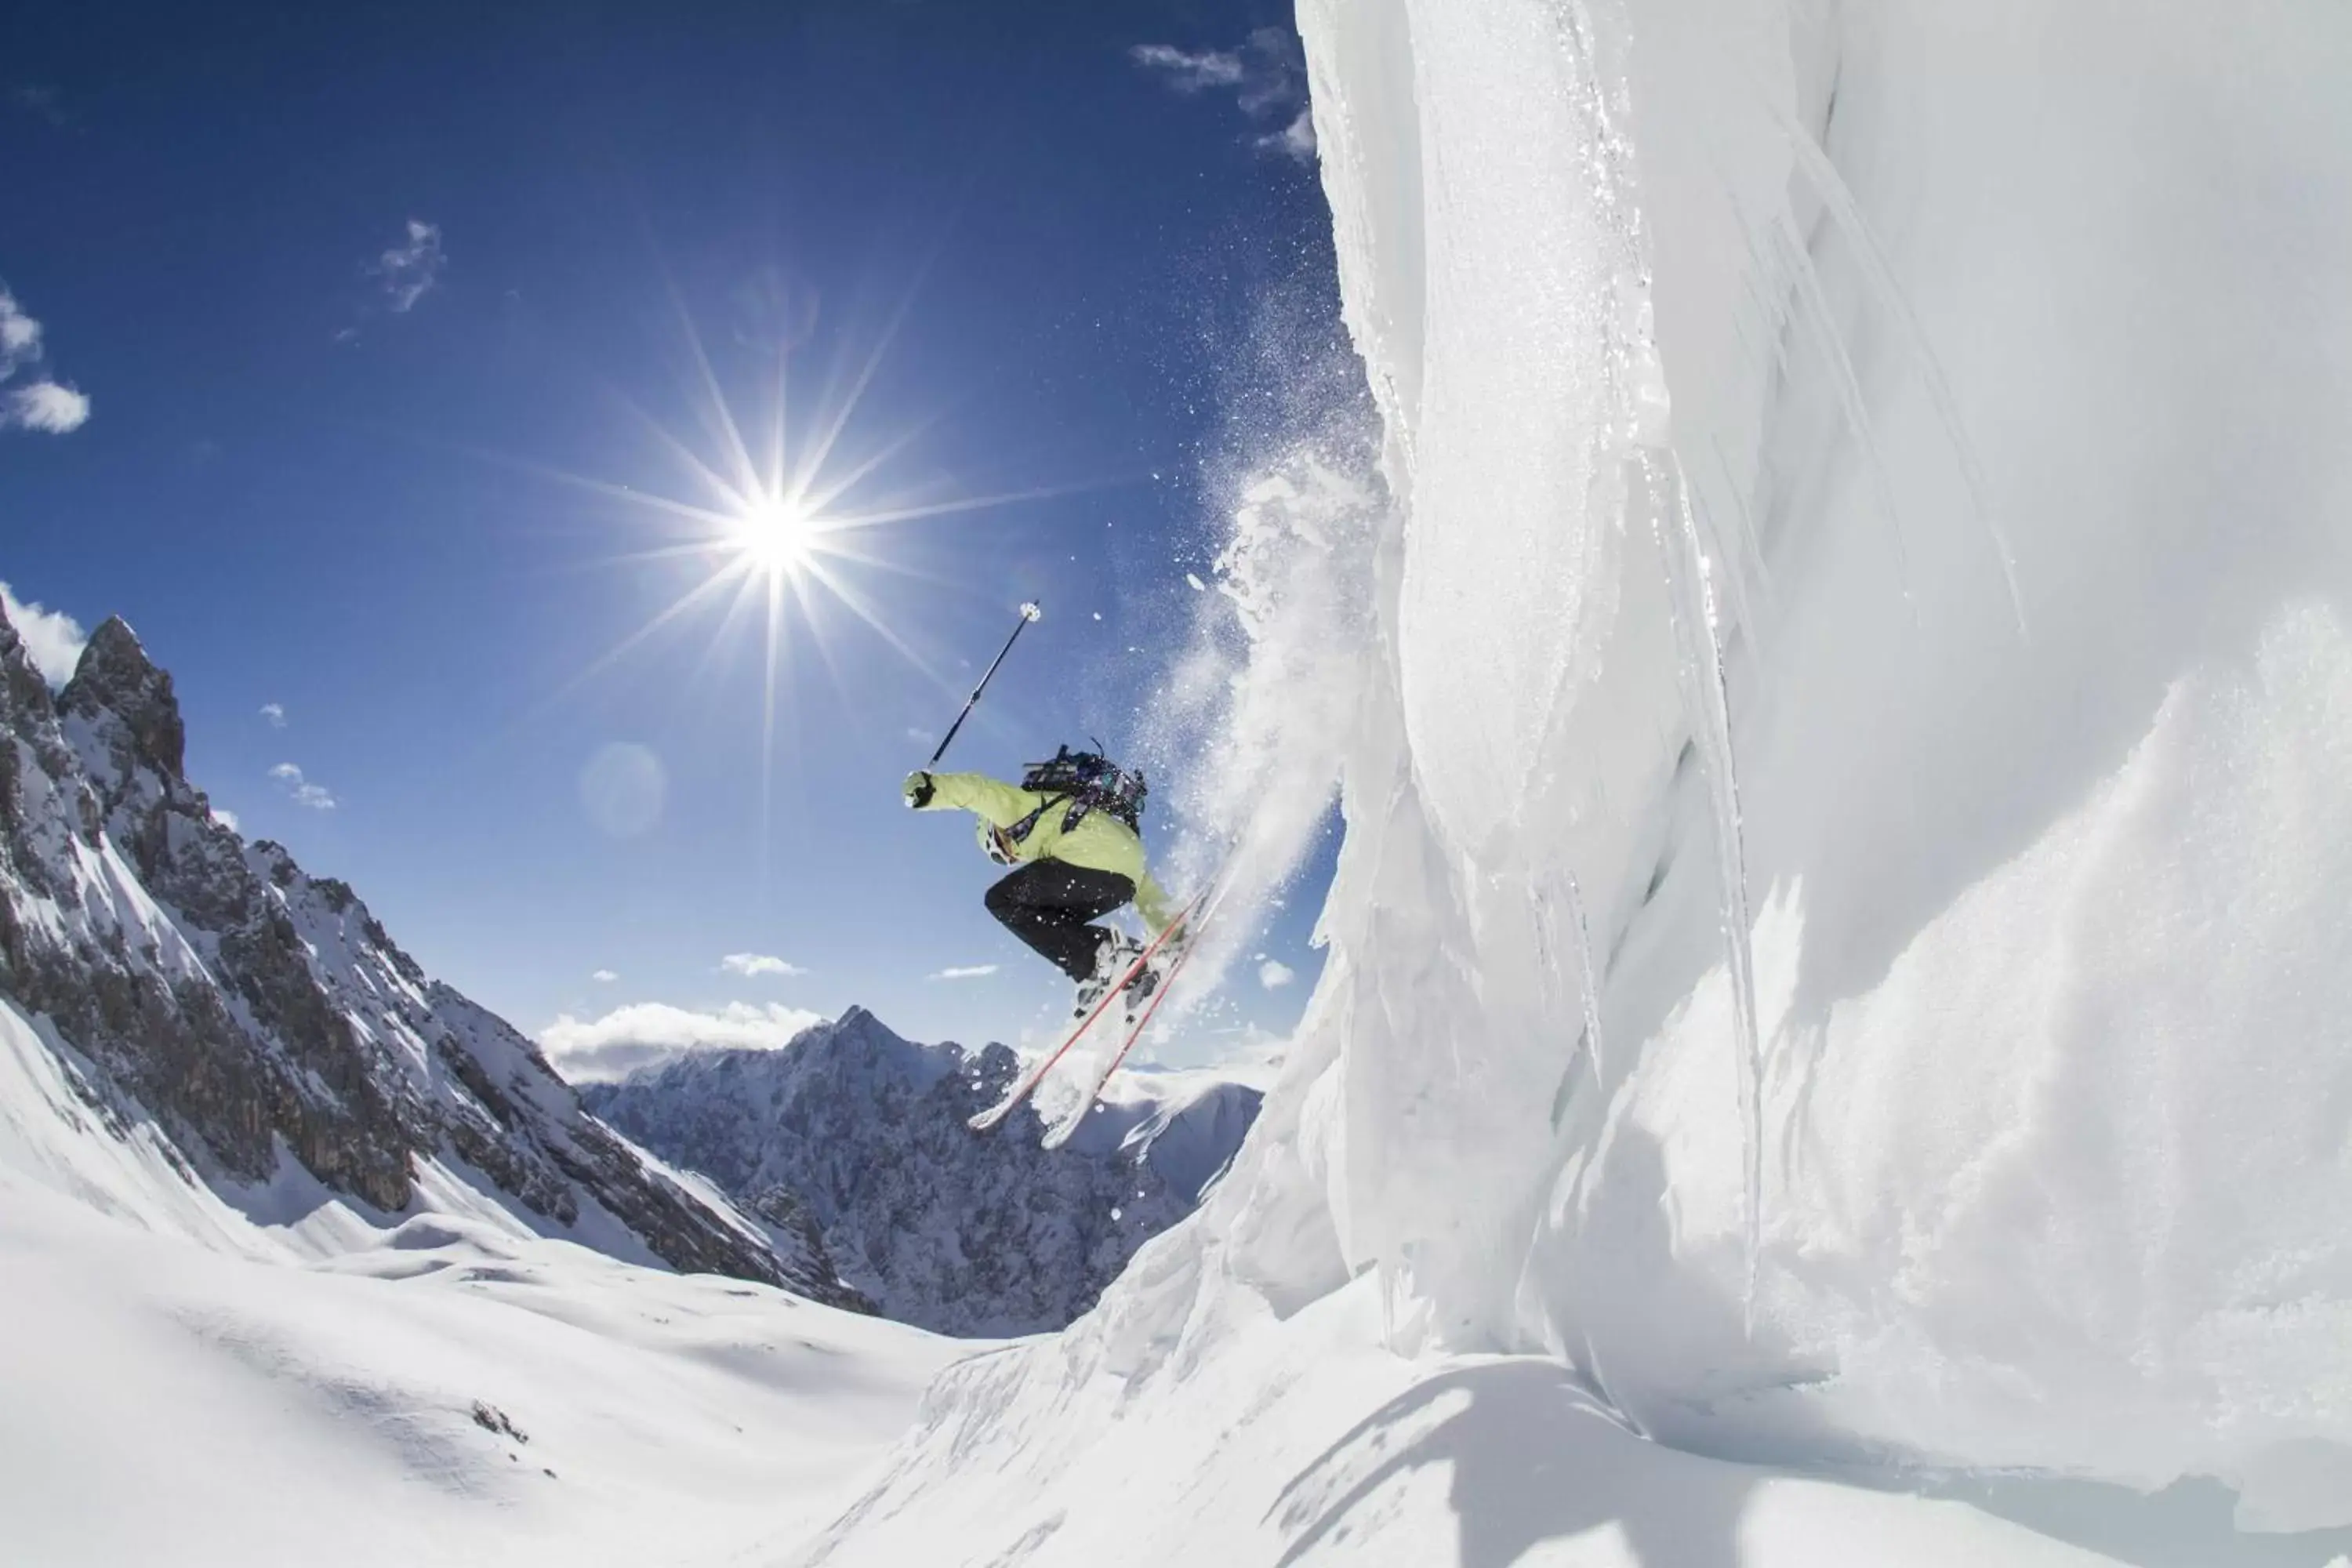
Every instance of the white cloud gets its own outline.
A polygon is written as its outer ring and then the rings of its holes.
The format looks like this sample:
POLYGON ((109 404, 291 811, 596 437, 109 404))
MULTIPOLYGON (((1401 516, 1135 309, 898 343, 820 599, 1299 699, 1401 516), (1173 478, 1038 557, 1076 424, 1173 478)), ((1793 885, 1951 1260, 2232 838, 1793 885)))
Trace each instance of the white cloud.
POLYGON ((70 679, 88 638, 82 627, 71 616, 47 609, 37 602, 20 600, 7 583, 0 580, 0 607, 19 636, 32 662, 52 687, 60 688, 70 679))
POLYGON ((405 241, 385 250, 369 271, 382 282, 391 310, 395 313, 406 313, 434 287, 446 264, 439 226, 411 217, 405 224, 405 241))
POLYGON ((726 972, 747 977, 769 976, 786 977, 806 973, 804 970, 776 956, 750 953, 732 953, 722 957, 721 966, 726 972))
POLYGON ((226 808, 215 805, 209 808, 212 818, 233 832, 240 831, 240 821, 235 813, 226 808))
POLYGON ((90 417, 90 398, 71 386, 60 384, 36 368, 44 356, 42 323, 26 313, 4 283, 0 285, 0 384, 13 380, 20 371, 31 371, 30 379, 0 395, 0 430, 19 428, 61 435, 78 428, 90 417))
POLYGON ((281 704, 273 701, 263 704, 259 710, 260 715, 274 728, 282 729, 287 725, 286 710, 281 704))
POLYGON ((1244 43, 1233 49, 1189 50, 1164 44, 1145 44, 1129 48, 1129 57, 1139 67, 1161 77, 1173 90, 1186 95, 1230 91, 1243 114, 1258 131, 1248 139, 1253 148, 1310 163, 1316 151, 1301 47, 1295 34, 1285 28, 1266 27, 1255 30, 1244 43))
POLYGON ((296 805, 319 811, 334 809, 337 803, 330 791, 323 786, 306 780, 302 769, 290 763, 282 763, 269 769, 269 775, 285 788, 296 805))
POLYGON ((951 981, 979 978, 992 975, 998 972, 999 965, 992 963, 974 965, 948 967, 926 977, 933 981, 951 981))
POLYGON ((71 433, 89 420, 91 406, 89 398, 75 388, 51 381, 37 381, 27 385, 7 391, 5 409, 0 411, 0 428, 13 427, 54 434, 71 433))
POLYGON ((600 968, 592 973, 590 979, 599 984, 610 984, 617 981, 619 977, 617 973, 608 969, 600 968))
POLYGON ((1276 960, 1267 960, 1259 966, 1258 976, 1262 988, 1272 990, 1286 986, 1296 979, 1296 973, 1291 968, 1276 960))
POLYGON ((826 1021, 821 1014, 772 1004, 762 1006, 736 1003, 716 1011, 695 1010, 656 1002, 625 1005, 590 1021, 563 1015, 539 1034, 538 1043, 556 1069, 571 1082, 605 1081, 695 1051, 726 1049, 774 1049, 782 1047, 806 1028, 826 1021))
POLYGON ((12 373, 19 364, 40 357, 42 328, 38 321, 25 313, 5 284, 0 284, 0 375, 12 373))

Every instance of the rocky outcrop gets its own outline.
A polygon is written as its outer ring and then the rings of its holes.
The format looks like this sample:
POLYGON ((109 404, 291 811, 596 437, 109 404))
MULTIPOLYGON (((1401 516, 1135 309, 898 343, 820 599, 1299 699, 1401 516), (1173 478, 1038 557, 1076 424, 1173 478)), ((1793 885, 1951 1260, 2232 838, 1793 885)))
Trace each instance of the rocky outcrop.
POLYGON ((765 1217, 789 1201, 844 1275, 886 1315, 943 1332, 994 1336, 1058 1330, 1087 1310, 1145 1241, 1186 1215, 1242 1142, 1258 1109, 1259 1091, 1238 1083, 1193 1080, 1181 1092, 1101 1106, 1069 1146, 1046 1152, 1036 1111, 1026 1108, 990 1136, 974 1135, 966 1121, 1004 1092, 1019 1065, 1006 1047, 922 1046, 903 1039, 861 1008, 810 1029, 782 1049, 699 1053, 582 1091, 598 1114, 667 1161, 699 1171, 765 1217))
POLYGON ((535 1228, 626 1251, 630 1242, 673 1267, 777 1283, 835 1304, 864 1309, 819 1249, 795 1244, 782 1257, 762 1225, 667 1173, 589 1113, 524 1036, 449 987, 432 982, 341 881, 309 877, 280 845, 244 842, 184 775, 185 731, 171 681, 119 618, 97 629, 65 689, 54 698, 0 617, 0 994, 40 1016, 162 1127, 194 1167, 219 1184, 262 1183, 290 1157, 331 1188, 390 1215, 415 1205, 419 1162, 434 1160, 482 1184, 535 1228))

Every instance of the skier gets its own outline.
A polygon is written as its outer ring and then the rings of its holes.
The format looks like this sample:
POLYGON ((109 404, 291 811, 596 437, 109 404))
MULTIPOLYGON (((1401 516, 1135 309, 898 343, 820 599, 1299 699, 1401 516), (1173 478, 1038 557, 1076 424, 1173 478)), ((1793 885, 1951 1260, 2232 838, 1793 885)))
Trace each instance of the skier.
MULTIPOLYGON (((1121 931, 1090 923, 1132 901, 1155 940, 1171 920, 1168 898, 1150 874, 1137 828, 1145 790, 1143 780, 1097 755, 1061 748, 1053 761, 1033 765, 1019 786, 981 773, 914 772, 903 783, 904 802, 915 810, 961 809, 977 815, 979 842, 992 860, 1017 868, 988 889, 984 905, 1008 930, 1079 984, 1074 1015, 1087 1016, 1134 964, 1143 949, 1121 931)), ((1130 1008, 1157 987, 1160 964, 1143 969, 1127 987, 1130 1008)), ((1178 944, 1173 938, 1159 950, 1165 955, 1178 944)))

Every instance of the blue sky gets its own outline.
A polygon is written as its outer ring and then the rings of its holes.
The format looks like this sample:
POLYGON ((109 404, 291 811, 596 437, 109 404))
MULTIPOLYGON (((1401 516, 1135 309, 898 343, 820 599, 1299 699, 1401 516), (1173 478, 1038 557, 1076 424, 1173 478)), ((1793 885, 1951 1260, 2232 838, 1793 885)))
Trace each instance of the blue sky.
MULTIPOLYGON (((1327 215, 1302 141, 1303 79, 1279 5, 841 3, 654 6, 59 7, 15 22, 0 77, 0 269, 17 342, 1 395, 0 579, 85 626, 120 612, 176 677, 190 724, 190 772, 251 836, 281 839, 315 872, 344 877, 426 966, 531 1030, 635 1005, 709 1015, 867 1005, 914 1036, 1016 1038, 1047 1022, 1062 986, 981 910, 989 867, 960 826, 906 815, 895 795, 1028 596, 1047 604, 950 763, 1006 771, 1063 738, 1128 738, 1214 538, 1210 477, 1256 393, 1239 366, 1270 300, 1337 334, 1327 215), (675 551, 711 528, 662 504, 718 505, 692 465, 728 470, 722 407, 761 448, 782 370, 788 452, 803 459, 859 385, 825 472, 856 479, 836 514, 913 514, 849 533, 827 569, 874 623, 821 586, 782 616, 772 733, 764 605, 730 620, 721 594, 627 641, 727 559, 675 551)), ((1241 974, 1216 1022, 1287 1028, 1311 979, 1311 885, 1265 941, 1299 981, 1270 991, 1241 974)))

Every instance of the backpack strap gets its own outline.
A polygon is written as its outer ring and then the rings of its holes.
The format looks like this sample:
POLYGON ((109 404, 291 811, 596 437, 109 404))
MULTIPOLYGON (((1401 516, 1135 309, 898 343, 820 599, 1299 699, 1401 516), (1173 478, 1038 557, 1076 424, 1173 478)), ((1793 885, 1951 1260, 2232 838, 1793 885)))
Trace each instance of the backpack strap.
MULTIPOLYGON (((1002 831, 1012 844, 1018 845, 1024 843, 1039 821, 1047 812, 1073 797, 1064 795, 1044 802, 1036 808, 1002 831)), ((1066 821, 1065 831, 1070 830, 1076 824, 1075 818, 1066 821)), ((1079 814, 1083 815, 1083 803, 1079 803, 1079 814)))

